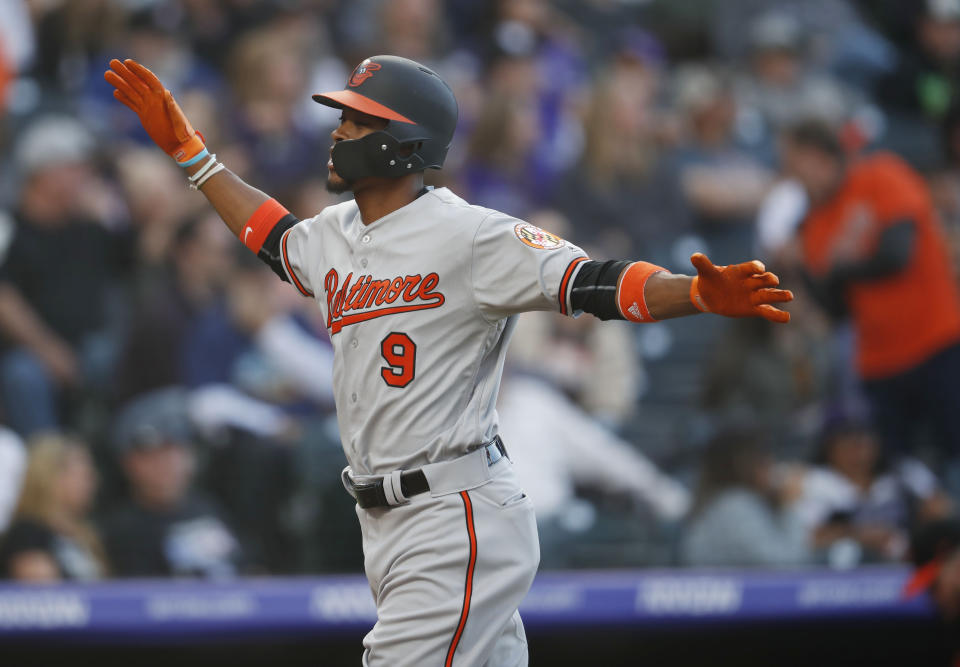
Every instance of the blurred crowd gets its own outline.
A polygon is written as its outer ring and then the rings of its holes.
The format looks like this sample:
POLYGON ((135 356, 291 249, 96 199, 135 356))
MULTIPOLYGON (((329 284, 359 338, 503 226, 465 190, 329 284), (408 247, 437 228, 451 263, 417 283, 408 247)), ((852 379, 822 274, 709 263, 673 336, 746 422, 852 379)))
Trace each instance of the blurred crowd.
POLYGON ((444 171, 427 173, 428 182, 548 229, 585 248, 593 258, 643 259, 689 275, 689 254, 701 250, 720 264, 759 258, 796 294, 789 326, 705 316, 636 326, 534 312, 520 318, 499 407, 504 440, 538 512, 544 567, 856 565, 906 560, 917 527, 952 516, 960 499, 960 284, 954 264, 960 250, 960 0, 41 0, 0 2, 0 424, 0 577, 32 580, 361 571, 359 530, 338 473, 344 464, 333 411, 332 352, 318 310, 245 251, 101 78, 110 57, 134 58, 156 72, 223 163, 304 220, 340 198, 325 191, 326 163, 336 113, 309 100, 312 92, 341 88, 356 62, 379 52, 406 56, 432 67, 452 85, 461 106, 458 131, 444 171))

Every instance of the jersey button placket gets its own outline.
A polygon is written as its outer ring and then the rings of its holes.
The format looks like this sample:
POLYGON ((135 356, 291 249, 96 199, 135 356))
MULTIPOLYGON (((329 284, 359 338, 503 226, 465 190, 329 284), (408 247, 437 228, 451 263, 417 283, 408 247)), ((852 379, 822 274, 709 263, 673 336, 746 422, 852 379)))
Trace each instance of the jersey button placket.
MULTIPOLYGON (((365 245, 369 245, 371 241, 371 235, 367 233, 362 236, 360 240, 365 245)), ((363 269, 366 269, 369 260, 365 257, 360 257, 360 264, 363 269)))
MULTIPOLYGON (((362 244, 369 244, 371 241, 371 234, 364 234, 361 239, 362 244)), ((350 397, 352 403, 357 403, 358 399, 358 393, 353 392, 350 397)), ((358 347, 358 340, 354 337, 350 342, 351 347, 354 349, 358 347)), ((360 262, 362 267, 365 269, 369 261, 365 258, 361 258, 360 262)))

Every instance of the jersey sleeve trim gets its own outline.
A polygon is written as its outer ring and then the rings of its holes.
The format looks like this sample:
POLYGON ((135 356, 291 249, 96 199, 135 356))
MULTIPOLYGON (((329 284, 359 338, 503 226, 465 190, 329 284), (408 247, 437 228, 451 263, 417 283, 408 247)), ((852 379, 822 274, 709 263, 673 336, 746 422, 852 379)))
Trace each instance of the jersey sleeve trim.
POLYGON ((289 260, 287 246, 287 241, 292 228, 289 228, 283 235, 281 242, 281 259, 283 266, 291 281, 303 295, 311 298, 315 295, 305 287, 297 276, 289 260))
POLYGON ((567 315, 571 312, 569 295, 571 286, 574 280, 572 280, 578 266, 589 259, 586 257, 580 257, 573 260, 568 266, 564 273, 558 294, 559 308, 561 314, 567 315))

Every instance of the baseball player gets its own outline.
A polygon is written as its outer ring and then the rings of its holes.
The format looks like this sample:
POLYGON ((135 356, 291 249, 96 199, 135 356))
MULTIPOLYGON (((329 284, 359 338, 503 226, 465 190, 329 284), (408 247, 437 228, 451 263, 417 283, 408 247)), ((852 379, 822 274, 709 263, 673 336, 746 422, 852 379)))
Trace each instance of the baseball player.
POLYGON ((526 639, 517 608, 532 582, 540 557, 533 511, 512 470, 506 447, 498 436, 495 406, 507 345, 518 313, 536 309, 644 322, 708 311, 733 317, 758 316, 785 323, 790 315, 773 305, 793 298, 758 261, 716 267, 701 253, 692 257, 697 277, 680 276, 643 261, 591 261, 580 248, 519 219, 470 204, 445 188, 425 188, 422 171, 442 166, 457 123, 458 106, 449 86, 430 69, 402 57, 374 56, 357 65, 343 90, 312 96, 315 101, 341 111, 327 164, 329 190, 353 193, 355 199, 325 208, 311 219, 298 221, 277 201, 240 180, 210 153, 171 95, 151 71, 132 60, 112 60, 105 76, 117 99, 136 112, 150 137, 183 167, 192 187, 200 189, 240 240, 306 297, 313 298, 325 319, 335 355, 333 376, 340 432, 349 466, 341 473, 344 486, 356 499, 368 577, 379 618, 364 640, 364 666, 527 665, 526 639))

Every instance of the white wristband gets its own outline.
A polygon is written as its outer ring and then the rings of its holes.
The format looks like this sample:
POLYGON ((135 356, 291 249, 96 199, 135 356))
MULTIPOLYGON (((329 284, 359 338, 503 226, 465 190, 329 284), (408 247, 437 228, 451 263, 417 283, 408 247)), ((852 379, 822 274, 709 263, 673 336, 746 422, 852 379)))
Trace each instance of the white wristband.
POLYGON ((190 186, 193 189, 199 190, 205 183, 208 180, 214 175, 225 169, 223 164, 219 162, 211 169, 199 180, 195 183, 191 183, 190 186))
POLYGON ((217 162, 217 158, 216 154, 210 154, 209 159, 192 175, 187 177, 190 183, 195 183, 207 173, 217 162))

